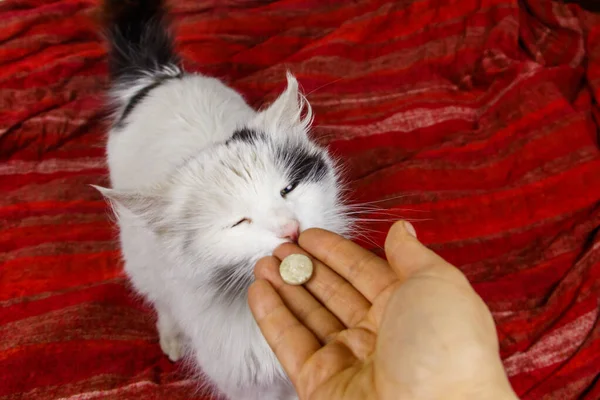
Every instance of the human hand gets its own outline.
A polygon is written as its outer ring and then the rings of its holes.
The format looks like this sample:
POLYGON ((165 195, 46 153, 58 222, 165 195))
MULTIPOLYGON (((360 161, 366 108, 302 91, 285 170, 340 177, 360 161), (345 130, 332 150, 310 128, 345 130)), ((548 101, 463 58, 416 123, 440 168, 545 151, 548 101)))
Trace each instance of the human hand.
POLYGON ((249 304, 263 334, 288 374, 301 399, 320 400, 357 399, 516 399, 500 361, 496 331, 490 312, 461 272, 421 244, 413 234, 414 230, 410 224, 398 222, 391 228, 384 247, 389 263, 353 243, 327 231, 312 229, 301 233, 299 244, 305 251, 292 244, 281 245, 273 256, 260 260, 255 271, 257 279, 249 291, 249 304), (303 286, 285 285, 278 273, 280 260, 293 253, 311 254, 315 269, 313 277, 303 286))

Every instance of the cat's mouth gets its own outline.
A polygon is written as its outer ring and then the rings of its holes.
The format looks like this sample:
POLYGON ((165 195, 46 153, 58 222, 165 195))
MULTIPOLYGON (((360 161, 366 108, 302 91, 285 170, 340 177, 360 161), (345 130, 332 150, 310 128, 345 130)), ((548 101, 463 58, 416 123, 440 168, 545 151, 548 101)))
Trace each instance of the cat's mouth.
POLYGON ((298 237, 294 237, 296 238, 288 238, 284 239, 283 243, 281 244, 289 243, 296 244, 297 246, 298 242, 298 237))

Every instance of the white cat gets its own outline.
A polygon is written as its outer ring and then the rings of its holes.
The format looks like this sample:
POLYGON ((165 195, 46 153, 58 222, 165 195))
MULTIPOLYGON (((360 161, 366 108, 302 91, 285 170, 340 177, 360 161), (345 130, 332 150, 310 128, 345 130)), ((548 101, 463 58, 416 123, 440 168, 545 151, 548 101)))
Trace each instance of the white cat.
POLYGON ((175 362, 186 353, 216 388, 232 400, 273 400, 298 398, 295 391, 255 323, 247 304, 247 288, 252 283, 254 263, 286 241, 296 241, 300 231, 312 227, 321 227, 342 234, 346 234, 351 223, 340 197, 340 187, 334 163, 325 151, 310 141, 307 133, 311 120, 310 108, 298 90, 297 80, 288 73, 287 88, 271 106, 260 113, 249 107, 240 95, 216 79, 184 72, 174 52, 161 0, 106 0, 105 9, 108 19, 109 61, 115 122, 109 134, 107 149, 112 189, 98 188, 111 202, 117 213, 125 269, 135 289, 154 305, 158 315, 157 325, 162 350, 175 362))

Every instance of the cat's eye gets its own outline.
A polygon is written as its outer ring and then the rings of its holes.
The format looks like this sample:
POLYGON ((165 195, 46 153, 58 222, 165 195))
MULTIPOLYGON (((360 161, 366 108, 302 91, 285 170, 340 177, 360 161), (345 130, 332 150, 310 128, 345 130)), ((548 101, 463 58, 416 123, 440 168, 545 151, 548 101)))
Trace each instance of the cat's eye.
POLYGON ((232 228, 235 227, 236 227, 242 224, 243 223, 249 223, 253 222, 251 220, 247 218, 244 218, 240 220, 233 225, 232 224, 232 228))
POLYGON ((280 191, 280 195, 285 198, 285 196, 291 192, 296 188, 296 184, 294 183, 292 183, 290 184, 280 191))

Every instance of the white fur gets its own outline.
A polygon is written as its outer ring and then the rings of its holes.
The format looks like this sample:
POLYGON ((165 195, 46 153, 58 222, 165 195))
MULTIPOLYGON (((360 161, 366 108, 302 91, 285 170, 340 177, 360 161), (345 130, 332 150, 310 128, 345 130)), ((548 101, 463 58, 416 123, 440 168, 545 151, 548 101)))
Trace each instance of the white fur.
MULTIPOLYGON (((254 263, 286 240, 279 237, 283 225, 291 219, 298 219, 302 228, 319 227, 342 233, 347 231, 349 220, 345 217, 333 161, 308 139, 307 132, 312 116, 300 116, 306 100, 299 94, 296 79, 288 74, 288 88, 270 107, 260 113, 251 109, 239 94, 215 79, 196 75, 187 75, 180 79, 172 79, 155 88, 130 114, 124 127, 110 132, 107 149, 112 190, 99 188, 113 203, 117 212, 125 269, 136 290, 145 296, 157 309, 161 348, 171 359, 178 360, 184 347, 205 376, 223 393, 232 400, 279 400, 296 398, 296 394, 250 313, 244 294, 239 301, 229 302, 221 300, 210 285, 210 274, 217 268, 242 262, 245 267, 236 273, 251 275, 254 263), (284 199, 279 192, 289 184, 282 169, 273 162, 276 146, 299 146, 324 155, 331 170, 319 183, 302 183, 284 199), (223 144, 240 127, 253 127, 267 134, 270 142, 257 146, 241 141, 223 144), (253 222, 231 227, 242 218, 250 218, 253 222)), ((112 93, 122 102, 134 92, 125 87, 112 93)))

